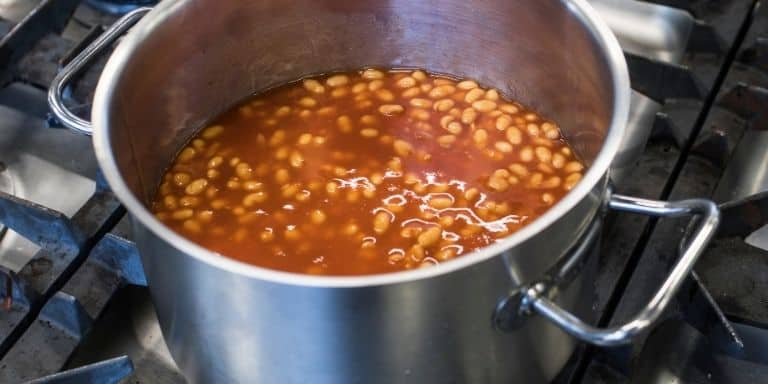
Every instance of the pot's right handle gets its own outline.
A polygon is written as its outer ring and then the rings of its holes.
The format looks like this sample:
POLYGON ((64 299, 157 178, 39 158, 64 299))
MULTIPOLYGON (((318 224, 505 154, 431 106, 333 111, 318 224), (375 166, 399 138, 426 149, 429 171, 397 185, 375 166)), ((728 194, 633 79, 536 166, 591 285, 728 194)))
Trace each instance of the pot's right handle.
POLYGON ((72 131, 90 136, 93 132, 92 123, 79 117, 66 107, 63 101, 63 93, 71 81, 88 65, 116 40, 141 19, 152 8, 139 8, 123 16, 64 67, 53 80, 48 93, 48 102, 52 112, 61 123, 72 131))
POLYGON ((657 321, 677 291, 714 234, 718 225, 720 216, 718 208, 714 202, 704 199, 692 199, 676 201, 664 201, 650 200, 614 194, 609 198, 608 207, 612 209, 658 217, 702 216, 697 226, 686 246, 681 247, 682 251, 679 259, 669 275, 650 301, 636 316, 624 324, 607 328, 596 328, 582 321, 546 297, 547 286, 540 283, 528 288, 523 294, 520 311, 524 313, 536 313, 544 317, 571 335, 583 341, 600 346, 614 346, 630 343, 633 337, 647 329, 657 321))

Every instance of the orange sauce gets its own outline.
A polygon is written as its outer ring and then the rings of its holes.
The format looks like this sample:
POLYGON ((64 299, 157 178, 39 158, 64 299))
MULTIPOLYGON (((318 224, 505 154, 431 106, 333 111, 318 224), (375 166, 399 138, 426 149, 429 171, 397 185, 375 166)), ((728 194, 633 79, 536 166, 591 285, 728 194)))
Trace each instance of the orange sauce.
POLYGON ((174 230, 206 248, 238 260, 268 268, 299 273, 331 275, 365 275, 432 266, 486 246, 528 224, 564 196, 580 180, 585 168, 561 137, 559 127, 518 103, 503 98, 497 90, 480 88, 474 81, 444 78, 421 71, 386 71, 370 70, 308 78, 257 95, 215 119, 181 151, 165 175, 151 209, 157 217, 174 230))

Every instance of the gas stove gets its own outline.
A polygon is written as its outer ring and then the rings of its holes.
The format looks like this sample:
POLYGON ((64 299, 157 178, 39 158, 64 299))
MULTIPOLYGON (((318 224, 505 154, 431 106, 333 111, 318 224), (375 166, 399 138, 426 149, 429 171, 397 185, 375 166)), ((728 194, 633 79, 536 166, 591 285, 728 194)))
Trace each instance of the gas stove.
MULTIPOLYGON (((655 200, 710 196, 722 206, 722 223, 719 232, 661 322, 630 346, 617 348, 579 347, 555 383, 693 382, 750 383, 768 380, 768 239, 768 133, 768 7, 756 0, 591 0, 617 36, 628 61, 632 83, 632 111, 625 144, 612 172, 614 191, 655 200)), ((185 383, 163 341, 126 215, 99 173, 88 138, 66 131, 49 113, 45 93, 57 71, 123 13, 154 2, 146 0, 7 0, 0 4, 0 171, 0 382, 185 383)), ((596 255, 591 323, 600 326, 618 325, 638 311, 655 291, 678 255, 679 238, 686 230, 685 220, 653 220, 641 216, 608 214, 596 255)), ((72 109, 86 114, 101 65, 96 65, 66 93, 72 109)))

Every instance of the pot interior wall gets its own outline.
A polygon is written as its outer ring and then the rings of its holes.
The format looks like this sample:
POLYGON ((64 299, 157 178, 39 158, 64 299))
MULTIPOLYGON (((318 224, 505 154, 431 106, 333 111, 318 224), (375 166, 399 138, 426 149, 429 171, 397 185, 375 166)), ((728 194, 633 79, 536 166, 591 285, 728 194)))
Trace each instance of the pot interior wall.
POLYGON ((149 201, 168 162, 193 133, 214 116, 250 94, 310 74, 371 66, 388 67, 419 67, 470 78, 495 87, 559 123, 571 144, 587 163, 594 159, 605 138, 612 112, 614 96, 605 57, 582 23, 569 12, 568 1, 487 0, 465 1, 360 0, 356 1, 316 0, 256 1, 189 0, 162 3, 132 33, 142 41, 122 48, 131 52, 124 68, 113 75, 119 76, 109 107, 109 138, 119 169, 133 193, 144 202, 149 201))

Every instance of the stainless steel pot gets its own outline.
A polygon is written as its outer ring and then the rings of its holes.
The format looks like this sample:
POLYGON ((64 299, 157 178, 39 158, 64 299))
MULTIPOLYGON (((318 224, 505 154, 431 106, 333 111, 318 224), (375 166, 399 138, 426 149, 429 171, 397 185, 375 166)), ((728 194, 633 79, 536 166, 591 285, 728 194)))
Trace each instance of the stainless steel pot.
MULTIPOLYGON (((607 171, 621 138, 628 112, 629 82, 622 52, 608 29, 583 0, 378 1, 290 0, 282 1, 186 0, 163 2, 142 19, 113 53, 97 87, 93 112, 94 146, 108 183, 133 216, 136 240, 166 341, 181 369, 192 382, 338 383, 447 382, 539 382, 551 379, 567 361, 577 338, 601 345, 625 344, 657 319, 717 226, 718 211, 709 200, 672 202, 649 201, 608 194, 607 171), (208 251, 164 227, 146 208, 163 171, 178 149, 209 119, 249 94, 307 74, 365 66, 412 66, 469 77, 501 89, 559 122, 568 140, 591 167, 579 185, 542 217, 503 241, 437 267, 382 275, 354 277, 322 277, 285 273, 247 265, 208 251), (703 214, 692 239, 656 297, 628 324, 612 329, 593 329, 568 313, 586 305, 584 283, 559 288, 556 266, 569 266, 568 254, 606 207, 658 216, 703 214)), ((72 115, 60 100, 67 83, 107 44, 112 41, 148 10, 127 15, 63 70, 50 89, 52 111, 70 128, 90 134, 91 124, 72 115)))

